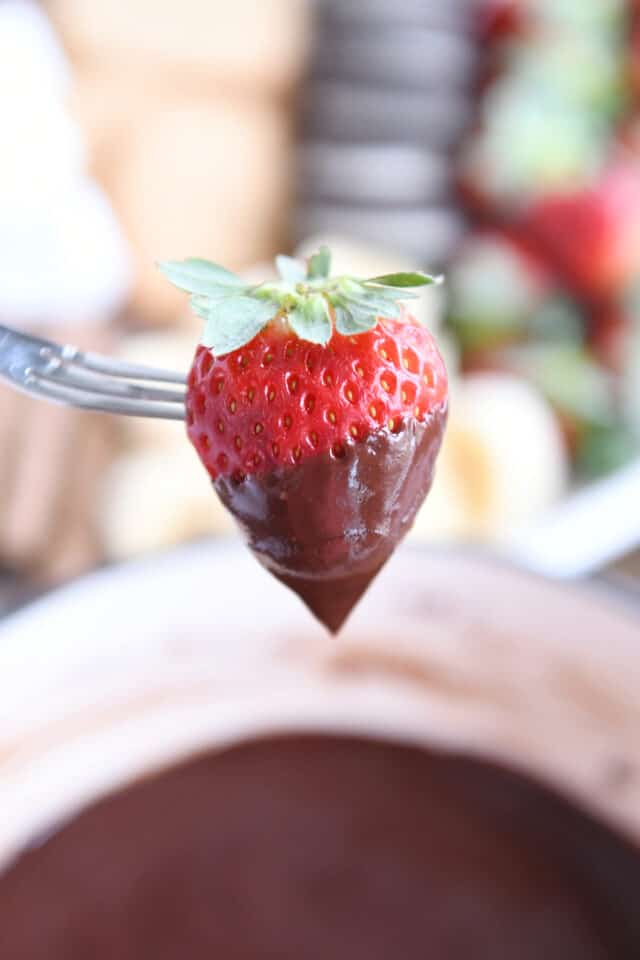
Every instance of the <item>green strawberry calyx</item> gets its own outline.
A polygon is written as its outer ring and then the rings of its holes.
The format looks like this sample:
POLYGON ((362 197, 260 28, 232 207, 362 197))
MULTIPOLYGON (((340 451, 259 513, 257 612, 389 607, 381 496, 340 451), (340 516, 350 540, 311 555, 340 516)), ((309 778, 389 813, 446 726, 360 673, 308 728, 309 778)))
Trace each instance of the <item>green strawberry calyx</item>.
POLYGON ((332 337, 334 328, 344 336, 356 336, 373 328, 380 317, 397 318, 401 315, 400 301, 415 298, 414 289, 441 282, 441 278, 418 271, 383 275, 364 280, 349 276, 330 277, 331 253, 325 245, 305 262, 281 254, 275 260, 281 280, 253 285, 215 263, 196 258, 158 263, 158 268, 174 286, 190 294, 191 309, 206 322, 201 343, 219 356, 232 352, 249 342, 276 316, 300 338, 316 344, 326 344, 332 337))

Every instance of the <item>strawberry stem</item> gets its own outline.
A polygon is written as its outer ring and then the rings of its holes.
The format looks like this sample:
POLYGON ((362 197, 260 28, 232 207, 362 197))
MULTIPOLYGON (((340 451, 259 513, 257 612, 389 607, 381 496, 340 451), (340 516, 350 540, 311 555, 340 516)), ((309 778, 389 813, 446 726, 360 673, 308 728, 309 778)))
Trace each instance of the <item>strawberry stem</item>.
POLYGON ((400 316, 400 301, 415 297, 414 289, 441 282, 441 279, 422 272, 402 272, 366 279, 347 276, 330 277, 331 254, 327 247, 322 247, 308 261, 306 266, 293 258, 280 255, 275 260, 282 280, 252 286, 219 265, 197 258, 159 263, 158 267, 172 284, 191 295, 191 307, 206 322, 201 342, 219 356, 237 349, 252 340, 276 315, 285 319, 294 334, 310 342, 324 344, 332 338, 334 325, 341 335, 356 336, 373 328, 381 316, 400 316))

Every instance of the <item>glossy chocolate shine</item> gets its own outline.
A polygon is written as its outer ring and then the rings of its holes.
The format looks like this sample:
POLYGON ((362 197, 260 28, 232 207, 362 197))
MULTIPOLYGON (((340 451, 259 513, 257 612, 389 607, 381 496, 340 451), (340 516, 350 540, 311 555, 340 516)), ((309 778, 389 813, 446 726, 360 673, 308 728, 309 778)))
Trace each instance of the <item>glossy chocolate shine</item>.
POLYGON ((29 851, 0 880, 0 956, 16 960, 363 960, 636 960, 640 954, 640 853, 557 796, 519 776, 480 761, 430 753, 416 748, 355 739, 305 736, 265 740, 197 759, 138 784, 92 807, 40 846, 29 851))
POLYGON ((411 526, 431 486, 446 417, 446 407, 436 408, 425 422, 409 421, 397 435, 385 429, 363 441, 346 445, 342 458, 325 453, 266 474, 249 476, 239 484, 226 477, 214 481, 215 490, 240 525, 254 554, 271 573, 296 592, 312 611, 332 632, 338 629, 411 526))

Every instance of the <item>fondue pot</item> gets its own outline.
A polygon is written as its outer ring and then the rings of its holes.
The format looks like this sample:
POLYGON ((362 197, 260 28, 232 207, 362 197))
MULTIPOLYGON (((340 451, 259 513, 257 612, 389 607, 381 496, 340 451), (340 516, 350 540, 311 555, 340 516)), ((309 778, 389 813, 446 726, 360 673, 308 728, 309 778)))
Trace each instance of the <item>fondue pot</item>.
POLYGON ((640 956, 640 623, 633 607, 597 590, 553 584, 477 554, 402 547, 375 582, 340 634, 332 638, 238 546, 203 543, 142 563, 97 574, 16 614, 0 629, 0 955, 11 960, 209 958, 244 960, 422 958, 631 960, 640 956))

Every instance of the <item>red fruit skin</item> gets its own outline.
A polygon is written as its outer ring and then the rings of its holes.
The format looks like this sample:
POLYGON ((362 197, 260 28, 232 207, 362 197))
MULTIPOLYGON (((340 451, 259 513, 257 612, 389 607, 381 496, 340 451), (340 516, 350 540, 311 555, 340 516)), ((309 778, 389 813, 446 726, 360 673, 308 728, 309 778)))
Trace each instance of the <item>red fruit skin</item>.
MULTIPOLYGON (((630 151, 637 163, 640 153, 640 118, 636 112, 622 121, 617 132, 617 144, 622 151, 626 151, 628 156, 630 151)), ((640 56, 639 58, 639 68, 640 66, 640 56)))
POLYGON ((634 13, 634 23, 631 35, 629 47, 629 58, 628 65, 629 81, 637 99, 640 95, 640 7, 636 6, 634 13))
POLYGON ((486 219, 491 214, 491 199, 483 189, 482 184, 467 171, 462 170, 457 172, 456 181, 456 190, 461 206, 468 215, 486 219))
POLYGON ((590 319, 590 335, 589 340, 591 347, 597 358, 602 364, 614 373, 621 374, 624 369, 627 340, 632 323, 631 319, 626 311, 620 306, 615 305, 605 307, 595 312, 590 319))
POLYGON ((541 249, 546 250, 560 276, 578 296, 592 303, 599 303, 621 292, 640 270, 640 164, 617 164, 609 170, 594 188, 571 194, 557 194, 543 199, 532 207, 527 217, 526 225, 541 249))
POLYGON ((521 0, 484 0, 479 6, 477 15, 478 33, 481 40, 490 43, 494 43, 511 38, 524 32, 526 24, 526 15, 521 0))
POLYGON ((336 460, 344 456, 346 446, 362 441, 378 431, 400 432, 409 418, 422 423, 434 409, 446 404, 448 375, 430 332, 406 314, 403 320, 381 319, 373 330, 350 338, 336 333, 324 347, 299 339, 281 324, 272 323, 245 346, 222 357, 215 357, 209 349, 199 345, 188 380, 187 403, 187 432, 211 478, 228 477, 241 480, 248 475, 267 473, 284 465, 293 466, 316 455, 329 452, 336 460))

